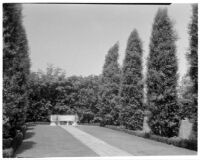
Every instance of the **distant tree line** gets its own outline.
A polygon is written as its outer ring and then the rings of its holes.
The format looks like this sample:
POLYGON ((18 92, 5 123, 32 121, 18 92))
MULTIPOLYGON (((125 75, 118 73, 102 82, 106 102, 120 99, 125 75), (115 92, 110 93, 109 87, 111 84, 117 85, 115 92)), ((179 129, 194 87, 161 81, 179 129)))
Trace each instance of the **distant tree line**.
POLYGON ((102 126, 107 125, 121 125, 129 129, 136 130, 141 130, 143 126, 143 120, 146 112, 150 112, 149 124, 154 134, 168 137, 177 136, 179 124, 180 120, 187 117, 194 120, 197 132, 197 119, 198 65, 198 9, 197 5, 193 5, 193 14, 189 26, 190 44, 190 48, 187 56, 190 63, 189 71, 187 75, 190 81, 190 87, 181 86, 178 90, 178 66, 176 52, 176 42, 177 38, 172 21, 168 15, 167 9, 159 9, 154 19, 150 40, 149 51, 149 55, 147 61, 147 75, 143 76, 143 52, 142 41, 136 28, 132 31, 128 39, 123 66, 118 65, 119 49, 119 44, 117 43, 110 48, 105 58, 102 74, 95 76, 89 76, 85 77, 77 76, 66 77, 63 70, 52 66, 48 66, 46 72, 29 72, 30 64, 28 53, 28 46, 25 32, 22 25, 21 14, 21 7, 15 5, 3 5, 3 41, 4 39, 3 58, 3 129, 4 137, 12 136, 17 129, 26 122, 33 121, 49 121, 50 114, 78 114, 80 118, 80 123, 94 123, 99 122, 102 126), (145 100, 144 92, 145 85, 147 91, 145 100))

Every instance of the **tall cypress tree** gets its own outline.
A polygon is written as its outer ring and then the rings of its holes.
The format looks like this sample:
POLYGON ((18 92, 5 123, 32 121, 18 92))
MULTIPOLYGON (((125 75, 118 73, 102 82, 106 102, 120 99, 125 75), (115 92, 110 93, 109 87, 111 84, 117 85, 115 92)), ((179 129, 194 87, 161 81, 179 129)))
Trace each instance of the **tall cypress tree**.
POLYGON ((142 129, 143 119, 143 85, 142 80, 143 82, 142 67, 142 56, 143 52, 142 48, 142 44, 137 31, 136 28, 130 35, 127 45, 125 57, 123 64, 121 82, 120 95, 121 99, 120 102, 121 106, 120 119, 123 125, 124 125, 128 128, 136 130, 137 129, 142 129))
MULTIPOLYGON (((195 3, 192 7, 193 14, 192 17, 192 21, 190 25, 189 26, 190 45, 190 51, 188 55, 188 58, 191 64, 190 71, 189 69, 189 74, 194 84, 194 93, 197 94, 198 90, 198 5, 196 4, 195 3)), ((196 104, 197 106, 197 102, 196 100, 196 104)))
POLYGON ((28 51, 28 44, 25 31, 22 25, 22 12, 21 14, 22 6, 19 4, 3 4, 3 102, 4 130, 4 137, 10 136, 14 136, 16 129, 19 129, 21 125, 25 122, 26 115, 25 113, 28 102, 28 98, 27 87, 29 71, 30 67, 30 63, 28 51))
MULTIPOLYGON (((194 118, 195 119, 195 123, 197 123, 197 118, 198 94, 198 6, 199 5, 196 4, 192 5, 192 13, 191 22, 189 26, 190 45, 190 51, 188 55, 187 56, 190 63, 189 76, 190 76, 193 83, 193 85, 189 92, 191 92, 192 96, 191 95, 192 101, 191 107, 187 107, 191 109, 188 109, 186 108, 189 114, 191 114, 187 116, 194 118)), ((195 130, 197 130, 197 124, 195 124, 195 130)))
POLYGON ((119 47, 118 43, 116 43, 110 48, 107 55, 106 56, 102 74, 100 89, 99 96, 99 102, 100 114, 103 119, 104 119, 105 123, 109 124, 113 124, 114 122, 117 118, 117 114, 118 114, 115 107, 115 99, 118 94, 119 90, 120 76, 120 68, 118 62, 119 53, 118 55, 119 47))
POLYGON ((149 121, 150 126, 153 132, 156 134, 169 137, 177 135, 179 122, 178 113, 179 108, 177 104, 177 93, 176 89, 177 85, 177 67, 178 69, 176 54, 176 47, 175 42, 177 38, 175 33, 173 29, 173 24, 169 17, 166 9, 159 9, 155 17, 152 30, 150 45, 150 51, 148 59, 147 87, 147 98, 149 110, 153 113, 149 121))

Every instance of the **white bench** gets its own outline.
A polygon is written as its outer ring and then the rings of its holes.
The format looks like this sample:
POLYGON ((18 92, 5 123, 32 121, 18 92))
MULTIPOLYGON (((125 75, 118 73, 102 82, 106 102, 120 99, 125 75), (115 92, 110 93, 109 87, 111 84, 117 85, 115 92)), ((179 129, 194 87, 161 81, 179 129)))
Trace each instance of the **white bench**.
POLYGON ((51 115, 50 121, 51 119, 51 124, 49 125, 53 126, 58 125, 63 125, 61 124, 66 123, 66 125, 68 125, 72 124, 73 126, 77 126, 78 116, 76 115, 51 115))

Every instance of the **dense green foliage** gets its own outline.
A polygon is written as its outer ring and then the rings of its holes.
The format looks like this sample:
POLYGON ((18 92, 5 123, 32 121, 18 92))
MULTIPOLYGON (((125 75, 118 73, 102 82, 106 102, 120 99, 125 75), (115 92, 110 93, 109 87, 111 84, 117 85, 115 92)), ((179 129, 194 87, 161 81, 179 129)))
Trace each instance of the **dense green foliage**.
POLYGON ((128 40, 125 57, 123 64, 120 91, 120 105, 121 103, 120 118, 121 124, 126 126, 128 128, 136 130, 137 129, 142 129, 143 121, 143 110, 144 112, 143 105, 143 85, 142 64, 142 44, 137 31, 135 29, 131 34, 128 40))
POLYGON ((99 87, 99 97, 98 101, 99 111, 99 117, 101 117, 105 123, 106 124, 117 124, 118 117, 118 113, 116 105, 116 99, 118 95, 120 80, 120 68, 118 62, 119 53, 118 55, 119 46, 117 42, 116 44, 109 49, 108 54, 107 54, 105 59, 105 63, 103 67, 103 71, 101 79, 101 83, 99 87))
POLYGON ((195 4, 192 6, 193 12, 192 17, 192 21, 190 25, 189 24, 190 46, 190 51, 188 57, 189 60, 191 65, 190 67, 189 74, 193 83, 193 85, 190 89, 191 93, 192 104, 189 105, 191 106, 188 110, 187 108, 188 113, 187 117, 191 117, 193 118, 195 122, 194 128, 197 132, 197 128, 198 104, 198 6, 199 5, 195 4))
POLYGON ((181 118, 186 118, 186 117, 193 121, 195 125, 194 126, 194 130, 197 131, 197 120, 198 100, 198 7, 195 3, 192 7, 193 11, 192 9, 193 13, 191 18, 191 22, 189 25, 190 46, 189 52, 188 52, 186 56, 187 56, 188 60, 190 63, 189 71, 185 77, 183 77, 183 83, 181 87, 181 96, 179 99, 181 106, 180 115, 181 113, 181 118))
POLYGON ((97 107, 96 107, 98 95, 98 76, 79 77, 73 76, 74 77, 65 78, 65 74, 62 70, 58 68, 54 68, 50 65, 47 69, 46 73, 41 72, 35 73, 31 73, 29 84, 30 95, 29 98, 30 105, 27 112, 27 121, 49 121, 49 115, 54 114, 73 114, 77 113, 80 118, 80 122, 90 122, 94 117, 94 116, 98 111, 97 107))
POLYGON ((177 102, 177 93, 176 89, 177 85, 177 67, 176 48, 175 43, 176 39, 177 39, 173 29, 173 25, 167 13, 167 9, 159 9, 154 20, 151 37, 150 48, 150 53, 148 59, 148 64, 147 69, 148 67, 147 80, 147 95, 148 107, 152 114, 151 119, 150 117, 149 123, 151 128, 154 133, 159 135, 168 137, 177 136, 178 132, 179 122, 179 106, 177 102))
POLYGON ((25 31, 23 27, 22 22, 21 5, 17 4, 3 4, 3 137, 5 138, 9 137, 13 137, 16 135, 16 131, 24 124, 26 117, 26 111, 28 103, 28 94, 27 85, 30 65, 29 58, 28 49, 28 45, 25 31))
POLYGON ((193 12, 191 25, 190 23, 189 27, 190 43, 190 51, 188 55, 188 58, 190 62, 191 66, 189 72, 189 74, 191 78, 193 83, 194 83, 193 92, 194 93, 196 97, 195 104, 197 107, 197 103, 198 81, 198 5, 196 4, 192 6, 193 12))

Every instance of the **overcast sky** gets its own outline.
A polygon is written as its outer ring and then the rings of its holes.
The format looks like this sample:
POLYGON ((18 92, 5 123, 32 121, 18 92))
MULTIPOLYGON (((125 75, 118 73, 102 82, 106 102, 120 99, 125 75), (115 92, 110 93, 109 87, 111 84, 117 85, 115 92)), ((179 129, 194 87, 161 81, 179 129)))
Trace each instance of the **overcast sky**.
MULTIPOLYGON (((65 70, 67 76, 76 75, 88 76, 92 74, 97 75, 101 73, 105 58, 105 55, 111 46, 119 40, 120 51, 119 63, 122 64, 124 57, 127 40, 132 30, 136 27, 143 42, 144 55, 144 59, 146 58, 149 52, 149 42, 153 20, 159 7, 164 7, 166 6, 148 5, 109 5, 63 4, 24 4, 23 7, 24 25, 26 30, 30 48, 31 66, 31 71, 45 70, 48 63, 65 70)), ((188 25, 190 22, 191 13, 192 9, 190 4, 171 4, 173 5, 167 6, 169 15, 172 19, 174 23, 174 28, 177 33, 179 38, 177 42, 177 56, 179 60, 179 71, 182 76, 186 71, 188 66, 184 55, 187 51, 189 47, 188 34, 188 25)))

